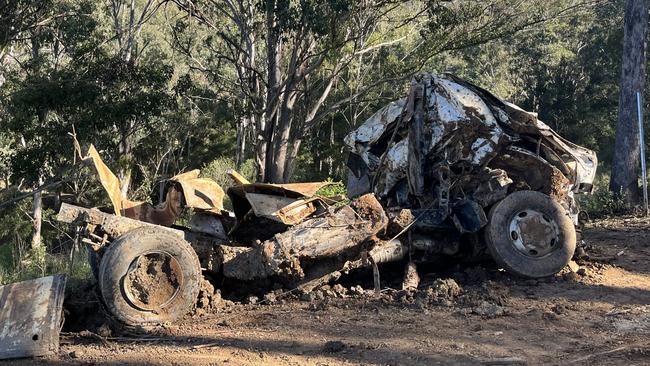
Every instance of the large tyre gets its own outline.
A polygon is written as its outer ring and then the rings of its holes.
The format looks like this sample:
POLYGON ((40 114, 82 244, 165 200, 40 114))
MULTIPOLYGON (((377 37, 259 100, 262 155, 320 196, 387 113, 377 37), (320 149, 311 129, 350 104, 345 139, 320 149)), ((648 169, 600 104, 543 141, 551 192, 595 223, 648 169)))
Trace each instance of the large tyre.
POLYGON ((508 271, 521 276, 535 278, 550 276, 558 272, 570 262, 576 247, 576 232, 572 221, 562 206, 547 195, 534 191, 518 191, 511 194, 493 206, 488 217, 488 224, 485 230, 485 239, 492 256, 498 264, 508 271))
POLYGON ((100 264, 98 280, 102 297, 108 310, 119 320, 128 325, 152 325, 172 321, 186 314, 196 301, 200 287, 201 271, 198 257, 190 245, 178 236, 157 228, 138 228, 123 235, 112 243, 103 256, 100 264))

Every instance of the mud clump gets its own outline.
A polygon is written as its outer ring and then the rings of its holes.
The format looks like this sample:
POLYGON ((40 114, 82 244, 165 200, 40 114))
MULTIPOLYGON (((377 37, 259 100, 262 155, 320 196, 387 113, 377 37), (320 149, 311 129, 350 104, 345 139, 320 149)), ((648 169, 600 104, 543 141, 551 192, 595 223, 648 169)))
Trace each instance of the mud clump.
POLYGON ((488 318, 496 318, 494 317, 505 315, 505 310, 502 306, 486 301, 482 301, 480 304, 472 309, 472 313, 488 318))
POLYGON ((202 278, 199 294, 193 314, 194 315, 202 315, 220 310, 224 308, 234 306, 233 302, 222 298, 220 289, 216 289, 208 280, 202 278))
POLYGON ((157 253, 153 253, 138 258, 136 269, 128 274, 124 282, 127 290, 135 297, 133 300, 148 308, 155 308, 169 301, 176 292, 179 286, 177 275, 179 268, 174 268, 174 264, 169 256, 162 255, 157 253))
POLYGON ((335 353, 339 352, 343 350, 347 347, 346 344, 341 341, 329 341, 327 342, 326 342, 323 348, 323 351, 327 353, 335 353))
POLYGON ((372 222, 387 222, 387 219, 384 213, 384 210, 373 194, 367 194, 362 196, 355 199, 351 204, 351 206, 358 215, 371 221, 372 222))
POLYGON ((452 306, 457 297, 462 293, 462 289, 456 281, 452 279, 436 279, 433 283, 417 293, 416 298, 416 304, 425 307, 429 305, 435 305, 452 306))

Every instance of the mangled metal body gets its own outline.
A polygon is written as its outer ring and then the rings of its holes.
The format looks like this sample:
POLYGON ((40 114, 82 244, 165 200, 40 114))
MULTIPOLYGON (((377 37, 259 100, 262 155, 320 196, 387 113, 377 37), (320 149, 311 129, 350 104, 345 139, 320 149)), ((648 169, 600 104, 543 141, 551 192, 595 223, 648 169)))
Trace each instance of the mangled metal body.
MULTIPOLYGON (((343 273, 361 267, 373 267, 375 290, 379 290, 378 264, 409 258, 403 288, 417 288, 418 277, 415 263, 449 255, 477 257, 487 253, 480 232, 505 233, 504 237, 491 238, 488 246, 494 258, 505 266, 522 258, 522 262, 507 268, 524 276, 539 277, 555 273, 565 265, 575 249, 575 230, 564 211, 577 223, 578 208, 573 194, 591 191, 597 160, 593 152, 565 140, 530 113, 500 100, 484 90, 454 77, 423 74, 414 79, 409 96, 388 104, 346 137, 345 141, 350 150, 348 192, 352 201, 348 204, 316 195, 328 182, 283 184, 251 183, 234 171, 227 172, 236 184, 227 190, 234 212, 223 210, 224 192, 215 181, 201 177, 198 169, 170 178, 164 201, 156 205, 131 201, 121 195, 119 181, 91 146, 85 160, 93 166, 113 205, 115 214, 63 204, 58 220, 82 226, 85 230, 84 240, 101 261, 114 243, 131 248, 124 253, 137 253, 139 242, 126 243, 129 235, 145 227, 168 233, 159 237, 170 242, 181 239, 198 258, 184 262, 200 263, 203 273, 219 281, 234 280, 251 284, 264 283, 267 279, 306 291, 338 278, 343 273), (538 202, 536 206, 518 206, 508 201, 522 192, 538 202), (172 226, 185 207, 193 210, 188 227, 172 226), (521 251, 501 258, 493 248, 495 243, 521 251), (527 261, 549 262, 536 272, 527 270, 527 261), (500 205, 505 220, 496 220, 490 212, 500 205)), ((146 252, 137 254, 125 268, 135 268, 146 252)), ((120 285, 119 277, 111 277, 114 281, 105 286, 120 285)))
POLYGON ((90 146, 84 161, 92 166, 112 202, 114 214, 67 204, 62 205, 57 218, 62 222, 80 225, 85 229, 84 241, 101 258, 112 242, 139 228, 154 227, 182 238, 189 243, 197 254, 203 269, 213 275, 241 281, 252 281, 273 277, 293 285, 309 282, 341 269, 349 262, 357 260, 373 246, 371 238, 386 227, 388 220, 381 205, 372 194, 360 197, 347 206, 315 194, 329 182, 281 184, 251 183, 232 170, 228 172, 235 183, 227 192, 233 207, 233 213, 223 210, 224 191, 213 180, 199 177, 198 169, 170 178, 164 201, 155 206, 148 203, 131 201, 121 195, 119 180, 104 163, 94 147, 90 146), (171 227, 186 206, 194 211, 187 228, 171 227))
MULTIPOLYGON (((536 115, 499 99, 483 89, 450 75, 438 76, 423 73, 413 80, 409 96, 390 103, 378 111, 362 125, 344 139, 350 150, 348 190, 351 196, 373 191, 388 210, 411 210, 420 210, 429 219, 429 230, 439 226, 443 229, 450 221, 460 233, 478 232, 486 223, 484 210, 515 190, 532 190, 544 193, 561 203, 577 224, 578 207, 573 197, 574 193, 591 192, 598 159, 594 152, 567 141, 538 119, 536 115)), ((403 213, 414 217, 419 213, 403 213)))

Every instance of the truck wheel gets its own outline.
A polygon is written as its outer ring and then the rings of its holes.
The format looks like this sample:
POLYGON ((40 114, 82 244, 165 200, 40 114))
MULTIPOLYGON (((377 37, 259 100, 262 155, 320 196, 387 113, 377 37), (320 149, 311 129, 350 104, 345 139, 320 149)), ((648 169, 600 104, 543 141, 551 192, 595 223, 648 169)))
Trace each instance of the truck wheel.
POLYGON ((98 281, 103 299, 109 311, 119 320, 128 325, 152 325, 172 321, 186 314, 195 302, 198 296, 201 276, 199 260, 190 244, 174 234, 159 229, 146 227, 133 230, 121 236, 110 245, 103 256, 100 264, 98 281))
POLYGON ((493 206, 489 214, 485 235, 486 243, 495 261, 501 266, 508 271, 521 276, 535 278, 550 276, 558 272, 570 262, 576 247, 576 233, 574 225, 563 207, 547 195, 534 191, 518 191, 511 194, 493 206))

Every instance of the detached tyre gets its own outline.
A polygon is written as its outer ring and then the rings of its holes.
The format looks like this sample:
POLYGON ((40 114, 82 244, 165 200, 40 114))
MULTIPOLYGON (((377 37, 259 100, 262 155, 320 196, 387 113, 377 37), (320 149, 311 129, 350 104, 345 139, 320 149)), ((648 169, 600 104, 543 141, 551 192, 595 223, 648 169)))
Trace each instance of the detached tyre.
POLYGON ((521 276, 535 278, 550 276, 558 272, 570 262, 576 247, 576 232, 573 223, 562 206, 547 195, 534 191, 519 191, 511 194, 495 205, 489 213, 488 224, 485 230, 486 243, 495 261, 507 271, 521 276))
POLYGON ((191 308, 198 296, 201 275, 199 259, 189 243, 174 234, 155 228, 140 228, 129 232, 120 237, 110 245, 101 260, 98 277, 98 281, 103 299, 109 311, 120 321, 129 325, 151 325, 172 321, 186 314, 191 308))

